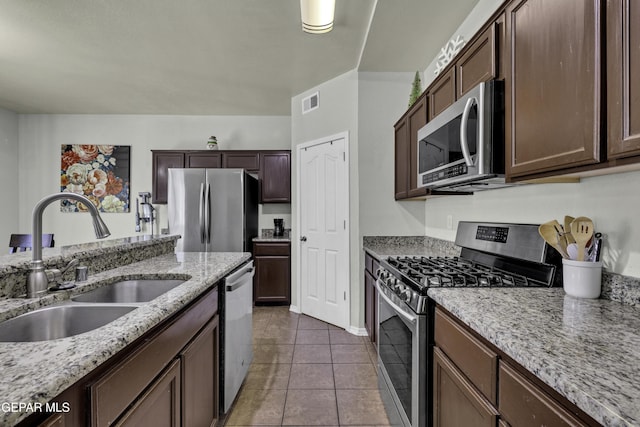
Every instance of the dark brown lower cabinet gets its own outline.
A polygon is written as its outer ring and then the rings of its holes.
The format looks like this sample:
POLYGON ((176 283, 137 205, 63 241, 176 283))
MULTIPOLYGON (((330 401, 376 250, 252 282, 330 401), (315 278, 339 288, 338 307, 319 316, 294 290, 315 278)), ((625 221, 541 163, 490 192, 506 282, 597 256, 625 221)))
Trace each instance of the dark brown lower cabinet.
POLYGON ((219 316, 215 317, 182 352, 180 357, 182 370, 182 427, 213 426, 218 418, 218 382, 219 367, 218 354, 219 316))
POLYGON ((498 412, 476 389, 438 347, 434 347, 434 415, 434 427, 464 427, 468 426, 481 427, 495 427, 499 416, 498 412))
POLYGON ((166 369, 162 375, 151 384, 145 393, 141 397, 137 399, 133 407, 126 412, 115 425, 119 427, 134 427, 143 426, 166 427, 176 427, 180 426, 180 385, 181 381, 180 368, 180 360, 174 360, 174 362, 166 369))
POLYGON ((267 303, 290 304, 291 296, 291 269, 290 242, 254 242, 254 262, 255 266, 254 287, 254 303, 267 303))
POLYGON ((374 343, 377 342, 377 337, 376 333, 377 327, 377 290, 375 284, 375 277, 365 269, 365 286, 364 290, 365 300, 365 328, 368 334, 370 341, 374 343))
POLYGON ((93 427, 112 426, 160 426, 209 427, 215 425, 218 416, 219 368, 219 347, 218 286, 207 291, 183 310, 155 327, 52 400, 60 405, 69 404, 70 412, 55 414, 35 414, 21 422, 19 426, 89 426, 93 427))

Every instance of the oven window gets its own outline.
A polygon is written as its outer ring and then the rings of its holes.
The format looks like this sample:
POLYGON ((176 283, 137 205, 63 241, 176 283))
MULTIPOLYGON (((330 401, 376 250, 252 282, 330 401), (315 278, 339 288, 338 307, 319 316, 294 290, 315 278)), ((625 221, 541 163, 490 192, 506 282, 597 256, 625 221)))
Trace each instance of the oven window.
POLYGON ((404 409, 407 418, 411 421, 412 363, 412 341, 413 335, 411 330, 395 312, 390 306, 380 299, 379 314, 379 356, 388 374, 394 389, 404 409))
MULTIPOLYGON (((460 143, 460 126, 462 117, 462 113, 455 118, 433 132, 419 142, 419 172, 423 173, 453 162, 463 159, 460 143)), ((474 156, 477 152, 478 129, 477 118, 477 105, 474 105, 471 109, 467 126, 467 136, 470 155, 474 156)))

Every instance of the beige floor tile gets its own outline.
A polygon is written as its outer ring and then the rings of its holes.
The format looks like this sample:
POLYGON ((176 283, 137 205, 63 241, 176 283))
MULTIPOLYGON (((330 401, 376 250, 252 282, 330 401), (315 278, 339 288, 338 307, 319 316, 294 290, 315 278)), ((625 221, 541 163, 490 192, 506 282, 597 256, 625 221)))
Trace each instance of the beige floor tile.
POLYGON ((263 330, 255 331, 253 336, 254 340, 254 343, 269 344, 294 344, 296 340, 296 329, 284 328, 276 328, 270 326, 263 330))
POLYGON ((364 344, 332 344, 331 347, 332 363, 371 363, 371 359, 364 344))
POLYGON ((243 388, 235 403, 230 415, 227 419, 225 425, 230 426, 269 425, 280 425, 282 422, 287 392, 286 390, 249 390, 243 388))
POLYGON ((372 364, 367 363, 365 364, 334 364, 333 367, 335 383, 335 389, 364 389, 377 390, 378 387, 376 370, 372 364))
POLYGON ((297 329, 299 324, 299 317, 281 316, 272 316, 268 324, 267 328, 293 329, 297 329))
POLYGON ((294 389, 334 389, 334 378, 332 366, 331 364, 293 364, 291 368, 291 374, 288 388, 291 390, 294 389))
POLYGON ((254 352, 253 363, 291 363, 292 359, 294 346, 286 344, 259 344, 254 344, 254 352))
POLYGON ((293 355, 293 363, 331 363, 331 350, 329 344, 321 345, 308 345, 295 345, 295 349, 293 355))
POLYGON ((297 331, 296 344, 330 344, 329 335, 329 331, 322 329, 313 329, 303 330, 301 329, 297 331))
POLYGON ((291 364, 265 363, 252 363, 246 377, 243 385, 243 389, 254 390, 286 390, 288 386, 291 369, 291 364))
POLYGON ((339 414, 340 425, 389 425, 389 421, 386 414, 381 398, 377 390, 336 390, 336 394, 339 414))
POLYGON ((283 425, 298 425, 302 426, 319 425, 338 425, 338 417, 335 390, 297 390, 294 392, 288 391, 283 420, 283 425))
POLYGON ((364 343, 363 337, 361 336, 354 335, 344 330, 330 330, 329 332, 330 336, 330 340, 331 344, 360 344, 364 343))
POLYGON ((328 329, 328 324, 322 321, 308 316, 302 315, 299 320, 298 329, 328 329))

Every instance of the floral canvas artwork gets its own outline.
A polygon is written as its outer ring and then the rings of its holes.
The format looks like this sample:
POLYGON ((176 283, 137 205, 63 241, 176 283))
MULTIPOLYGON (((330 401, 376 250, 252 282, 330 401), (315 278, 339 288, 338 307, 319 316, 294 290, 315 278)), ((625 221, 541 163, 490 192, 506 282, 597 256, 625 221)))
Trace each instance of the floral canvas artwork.
MULTIPOLYGON (((119 213, 129 212, 130 206, 130 146, 104 145, 61 145, 61 192, 73 192, 88 197, 101 212, 119 213)), ((74 200, 62 200, 61 205, 61 212, 84 212, 88 209, 81 203, 74 200)))

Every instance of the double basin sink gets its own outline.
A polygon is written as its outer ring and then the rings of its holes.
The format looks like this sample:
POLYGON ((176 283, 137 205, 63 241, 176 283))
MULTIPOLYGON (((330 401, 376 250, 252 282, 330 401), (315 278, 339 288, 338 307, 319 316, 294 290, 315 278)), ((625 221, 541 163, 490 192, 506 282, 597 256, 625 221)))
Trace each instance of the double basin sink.
POLYGON ((70 301, 32 311, 0 323, 0 342, 29 342, 53 340, 73 336, 99 328, 136 309, 142 304, 154 299, 185 282, 185 280, 173 279, 142 279, 140 280, 123 280, 103 286, 79 295, 72 297, 70 301))

